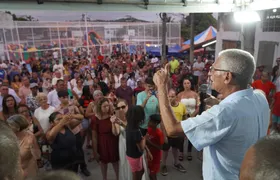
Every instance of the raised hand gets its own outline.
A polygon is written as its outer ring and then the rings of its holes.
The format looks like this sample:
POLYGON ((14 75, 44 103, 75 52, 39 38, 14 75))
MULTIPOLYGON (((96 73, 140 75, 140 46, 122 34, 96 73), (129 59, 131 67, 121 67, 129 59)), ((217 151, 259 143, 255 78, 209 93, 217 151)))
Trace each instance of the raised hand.
POLYGON ((165 65, 165 68, 161 68, 161 70, 157 71, 154 76, 153 79, 154 82, 157 87, 158 87, 162 86, 167 85, 168 81, 169 75, 170 64, 169 63, 165 65))

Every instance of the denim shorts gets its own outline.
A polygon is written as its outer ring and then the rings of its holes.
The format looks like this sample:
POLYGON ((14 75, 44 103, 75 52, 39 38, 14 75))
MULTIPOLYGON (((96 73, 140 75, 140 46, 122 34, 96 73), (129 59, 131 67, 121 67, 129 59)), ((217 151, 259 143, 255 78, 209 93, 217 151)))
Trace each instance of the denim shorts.
POLYGON ((280 116, 275 116, 277 115, 272 114, 272 122, 275 123, 280 124, 280 116))

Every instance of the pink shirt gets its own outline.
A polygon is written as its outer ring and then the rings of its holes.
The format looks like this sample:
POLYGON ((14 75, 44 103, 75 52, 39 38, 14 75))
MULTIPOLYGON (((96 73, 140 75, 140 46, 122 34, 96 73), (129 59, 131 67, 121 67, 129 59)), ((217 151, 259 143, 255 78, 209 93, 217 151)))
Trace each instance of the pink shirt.
POLYGON ((27 96, 29 96, 31 93, 31 89, 29 87, 23 86, 19 88, 19 96, 24 98, 22 99, 25 100, 26 100, 27 96))

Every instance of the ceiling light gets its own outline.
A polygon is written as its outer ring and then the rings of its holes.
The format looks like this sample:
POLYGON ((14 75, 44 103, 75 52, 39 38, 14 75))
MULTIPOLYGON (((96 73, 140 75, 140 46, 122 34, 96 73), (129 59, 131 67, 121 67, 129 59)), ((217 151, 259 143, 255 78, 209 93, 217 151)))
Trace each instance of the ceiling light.
POLYGON ((240 12, 235 12, 234 14, 234 18, 236 22, 243 23, 256 22, 261 21, 260 17, 258 13, 254 11, 238 11, 240 12))
POLYGON ((276 13, 277 11, 277 9, 273 9, 273 13, 276 13))

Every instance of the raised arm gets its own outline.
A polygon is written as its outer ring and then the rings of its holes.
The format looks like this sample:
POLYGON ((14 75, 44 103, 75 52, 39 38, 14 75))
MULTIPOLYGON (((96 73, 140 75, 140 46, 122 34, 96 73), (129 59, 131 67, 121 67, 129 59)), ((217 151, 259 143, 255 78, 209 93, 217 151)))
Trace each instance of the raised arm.
POLYGON ((177 121, 173 113, 170 105, 169 102, 167 94, 168 94, 167 86, 168 78, 169 64, 167 64, 164 69, 157 71, 154 76, 153 79, 157 87, 158 91, 158 98, 160 106, 160 110, 163 123, 164 124, 167 135, 167 136, 171 136, 178 135, 183 133, 183 130, 181 124, 178 122, 177 121))
POLYGON ((88 106, 86 110, 85 115, 86 118, 90 118, 95 114, 93 110, 94 109, 94 105, 92 101, 88 106))

